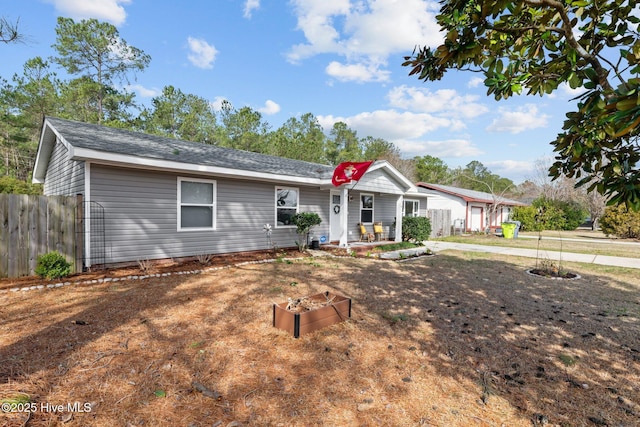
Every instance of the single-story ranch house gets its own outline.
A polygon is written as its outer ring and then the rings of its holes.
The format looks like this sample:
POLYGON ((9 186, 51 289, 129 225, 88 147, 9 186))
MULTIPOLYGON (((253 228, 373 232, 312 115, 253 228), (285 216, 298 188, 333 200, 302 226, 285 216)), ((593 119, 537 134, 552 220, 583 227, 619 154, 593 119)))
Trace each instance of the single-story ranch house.
POLYGON ((364 223, 373 231, 371 224, 378 221, 400 241, 403 214, 426 216, 427 194, 419 192, 417 187, 386 161, 375 161, 359 181, 335 187, 331 181, 334 167, 140 133, 92 124, 47 117, 44 121, 32 181, 44 184, 44 195, 82 195, 84 202, 84 265, 128 263, 144 260, 189 257, 200 255, 270 249, 264 228, 267 223, 272 227, 271 242, 279 248, 294 247, 299 238, 289 218, 297 212, 316 212, 323 221, 311 232, 321 243, 337 242, 343 246, 360 239, 359 223, 364 223))
POLYGON ((524 206, 524 203, 488 193, 449 186, 420 182, 416 184, 420 192, 428 196, 429 204, 429 209, 440 209, 451 210, 452 228, 466 232, 475 232, 490 229, 494 230, 504 222, 510 219, 512 208, 516 206, 524 206))

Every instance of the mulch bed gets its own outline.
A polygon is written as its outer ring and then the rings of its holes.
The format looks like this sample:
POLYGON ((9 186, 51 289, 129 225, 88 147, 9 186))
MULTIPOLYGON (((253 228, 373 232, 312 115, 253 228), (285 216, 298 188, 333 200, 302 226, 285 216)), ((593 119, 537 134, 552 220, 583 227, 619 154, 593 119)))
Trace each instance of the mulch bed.
POLYGON ((275 252, 271 250, 243 252, 229 254, 215 255, 202 262, 195 259, 186 259, 145 261, 142 265, 134 263, 117 267, 102 268, 96 267, 90 271, 79 273, 60 279, 49 280, 34 276, 26 276, 15 278, 8 278, 0 279, 0 291, 31 288, 35 286, 45 287, 61 283, 70 285, 91 282, 96 283, 107 278, 115 278, 119 279, 152 275, 164 275, 171 273, 200 271, 204 269, 223 267, 228 267, 247 262, 256 262, 281 258, 311 257, 310 253, 293 250, 282 250, 275 252))

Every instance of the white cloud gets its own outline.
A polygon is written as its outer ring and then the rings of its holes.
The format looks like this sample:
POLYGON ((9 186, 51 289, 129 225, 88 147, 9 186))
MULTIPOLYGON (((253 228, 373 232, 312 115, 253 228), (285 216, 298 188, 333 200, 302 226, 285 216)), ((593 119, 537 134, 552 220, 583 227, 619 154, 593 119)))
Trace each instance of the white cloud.
POLYGON ((400 6, 398 0, 365 0, 352 3, 348 0, 293 0, 294 12, 297 17, 297 28, 303 32, 306 41, 291 47, 286 57, 290 62, 296 63, 315 55, 327 53, 336 54, 345 58, 345 65, 333 63, 325 70, 335 76, 352 76, 341 80, 380 81, 381 76, 386 78, 378 69, 386 65, 388 57, 408 52, 416 45, 436 46, 443 40, 434 16, 439 9, 437 2, 429 0, 404 0, 400 6), (375 76, 366 80, 358 72, 376 70, 375 76), (355 72, 358 78, 352 78, 355 72))
POLYGON ((224 97, 220 96, 218 96, 214 98, 214 99, 210 104, 214 111, 218 111, 218 112, 222 110, 222 106, 225 101, 229 101, 224 97))
POLYGON ((402 152, 404 157, 411 158, 419 156, 429 155, 440 158, 459 158, 476 156, 484 154, 480 149, 473 145, 470 141, 462 139, 449 139, 451 140, 433 141, 427 140, 423 141, 415 140, 401 140, 393 142, 402 152))
POLYGON ((127 85, 125 89, 138 93, 141 97, 146 98, 152 98, 161 95, 162 91, 156 88, 146 88, 138 83, 133 85, 127 85))
POLYGON ((302 30, 308 43, 294 45, 288 55, 288 60, 294 63, 311 56, 322 53, 343 52, 339 39, 340 35, 339 31, 333 27, 333 16, 349 15, 349 0, 315 0, 311 1, 297 0, 293 0, 294 12, 298 17, 298 29, 302 30))
POLYGON ((329 131, 337 121, 343 122, 360 136, 375 136, 386 140, 396 145, 402 153, 403 157, 421 156, 427 154, 441 158, 447 157, 452 158, 477 156, 484 153, 466 137, 438 140, 427 137, 428 134, 445 129, 451 131, 455 131, 465 127, 464 122, 450 117, 439 117, 424 111, 420 112, 401 111, 391 110, 378 110, 371 112, 365 112, 352 116, 347 117, 331 116, 317 116, 318 121, 325 131, 329 131))
POLYGON ((252 17, 252 12, 260 7, 260 0, 246 0, 245 3, 243 16, 248 19, 252 17))
POLYGON ((203 39, 188 37, 188 44, 190 52, 188 56, 189 61, 196 67, 204 69, 209 69, 213 68, 213 63, 218 52, 214 46, 209 44, 203 39))
POLYGON ((476 88, 484 84, 484 79, 478 77, 474 77, 468 82, 467 87, 470 88, 476 88))
POLYGON ((546 127, 550 115, 539 112, 537 106, 529 103, 514 110, 509 110, 505 108, 498 109, 499 116, 485 129, 490 132, 508 132, 512 134, 517 134, 529 130, 546 127))
POLYGON ((90 1, 84 0, 49 0, 54 6, 57 12, 61 15, 67 16, 76 19, 87 19, 94 18, 103 21, 109 22, 116 26, 120 26, 125 22, 127 15, 122 5, 130 4, 132 0, 94 0, 90 1))
POLYGON ((518 184, 524 181, 529 176, 535 173, 536 166, 535 165, 535 160, 527 161, 505 160, 495 161, 483 162, 484 165, 494 173, 500 176, 506 177, 518 184))
POLYGON ((370 82, 375 81, 379 82, 388 81, 389 79, 390 72, 385 70, 381 70, 374 65, 356 64, 345 65, 333 60, 326 68, 326 72, 329 76, 333 77, 342 82, 352 81, 361 82, 370 82))
POLYGON ((491 171, 500 175, 505 175, 517 173, 520 174, 524 174, 532 172, 534 169, 535 160, 528 161, 506 160, 502 160, 500 161, 491 161, 484 163, 491 171))
POLYGON ((270 115, 277 114, 281 109, 280 105, 279 105, 275 102, 271 100, 267 100, 264 106, 258 109, 259 112, 266 115, 270 115))
POLYGON ((474 95, 460 95, 456 90, 450 89, 444 89, 433 92, 425 88, 411 87, 404 85, 390 90, 387 96, 392 106, 409 110, 436 114, 441 113, 448 117, 463 118, 469 119, 482 115, 489 111, 488 107, 476 101, 481 97, 474 95))
POLYGON ((560 92, 564 95, 570 98, 574 98, 586 92, 586 89, 583 87, 579 87, 575 89, 571 88, 568 83, 564 83, 559 86, 559 88, 560 92))
POLYGON ((425 134, 441 128, 447 128, 455 124, 455 122, 446 118, 441 118, 425 113, 400 112, 393 110, 378 110, 371 112, 365 112, 349 117, 318 116, 318 121, 325 130, 331 129, 335 122, 341 121, 347 124, 350 128, 355 130, 361 135, 369 135, 385 139, 391 142, 395 142, 396 140, 420 138, 425 134))

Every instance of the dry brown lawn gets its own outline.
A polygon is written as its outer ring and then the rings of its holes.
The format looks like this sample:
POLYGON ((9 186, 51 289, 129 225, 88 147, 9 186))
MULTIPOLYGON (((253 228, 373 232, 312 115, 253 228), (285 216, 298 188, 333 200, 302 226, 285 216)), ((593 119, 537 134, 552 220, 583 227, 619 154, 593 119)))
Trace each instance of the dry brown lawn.
POLYGON ((640 281, 637 271, 614 270, 571 264, 565 266, 583 276, 577 281, 557 281, 524 274, 535 260, 451 252, 399 262, 357 258, 311 258, 241 266, 195 274, 68 286, 52 289, 0 293, 0 401, 22 401, 33 412, 0 413, 1 426, 519 426, 544 425, 577 426, 640 426, 640 281), (352 319, 297 338, 272 327, 272 304, 328 290, 353 298, 352 319), (63 406, 74 402, 83 412, 70 412, 63 406))

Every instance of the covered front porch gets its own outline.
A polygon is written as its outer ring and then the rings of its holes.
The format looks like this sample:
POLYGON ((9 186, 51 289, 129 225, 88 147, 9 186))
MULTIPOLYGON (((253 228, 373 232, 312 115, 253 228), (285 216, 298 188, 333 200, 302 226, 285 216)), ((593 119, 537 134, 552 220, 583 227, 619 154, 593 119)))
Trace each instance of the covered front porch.
POLYGON ((330 230, 328 242, 336 242, 341 247, 351 246, 355 243, 378 243, 382 241, 398 242, 402 240, 402 222, 405 200, 410 200, 412 204, 418 199, 424 199, 422 205, 426 207, 426 196, 418 192, 417 187, 386 161, 375 161, 358 181, 352 181, 330 189, 330 230), (360 223, 366 228, 366 233, 371 233, 375 239, 362 238, 360 223), (374 224, 380 224, 382 229, 381 233, 374 231, 374 224), (376 240, 379 242, 368 242, 368 240, 376 240))

